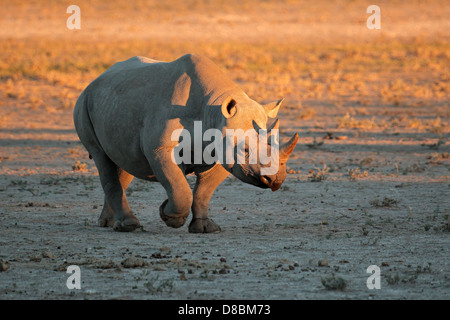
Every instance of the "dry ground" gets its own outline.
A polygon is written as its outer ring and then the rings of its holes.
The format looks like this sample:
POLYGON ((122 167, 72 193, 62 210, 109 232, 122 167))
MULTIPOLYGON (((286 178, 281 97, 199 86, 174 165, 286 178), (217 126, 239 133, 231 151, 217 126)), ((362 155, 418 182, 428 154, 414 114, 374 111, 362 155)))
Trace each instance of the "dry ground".
POLYGON ((366 29, 366 3, 359 1, 120 1, 76 1, 82 11, 82 30, 71 31, 66 28, 66 1, 55 1, 43 7, 39 1, 1 1, 0 33, 0 299, 222 299, 450 299, 450 232, 449 127, 450 7, 447 1, 378 1, 382 14, 382 30, 366 29), (114 62, 138 55, 170 61, 188 52, 203 53, 211 58, 254 99, 265 103, 285 96, 285 104, 280 115, 283 139, 298 131, 301 138, 288 164, 290 172, 282 188, 274 193, 247 185, 230 176, 217 190, 211 202, 211 215, 224 231, 216 234, 189 234, 186 227, 171 230, 159 219, 158 207, 166 197, 161 185, 135 180, 127 191, 130 204, 145 228, 132 233, 119 233, 95 226, 104 201, 95 166, 79 142, 72 121, 72 107, 85 86, 114 62), (66 268, 72 264, 81 266, 81 290, 68 290, 66 268), (372 264, 381 267, 381 290, 368 290, 366 269, 372 264))

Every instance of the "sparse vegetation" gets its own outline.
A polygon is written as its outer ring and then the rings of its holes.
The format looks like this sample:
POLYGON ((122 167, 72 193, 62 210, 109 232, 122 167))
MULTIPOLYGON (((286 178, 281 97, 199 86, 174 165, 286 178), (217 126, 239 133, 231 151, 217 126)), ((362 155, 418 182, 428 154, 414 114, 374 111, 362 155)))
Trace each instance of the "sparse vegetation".
POLYGON ((299 107, 301 108, 299 113, 297 117, 298 120, 308 120, 312 118, 317 114, 316 110, 311 107, 299 107))
POLYGON ((388 197, 384 197, 382 200, 376 199, 369 201, 369 205, 370 204, 375 207, 395 207, 399 202, 398 200, 388 197))
POLYGON ((356 128, 357 129, 370 130, 376 128, 378 128, 380 125, 376 123, 376 121, 374 117, 373 117, 369 119, 356 119, 356 118, 352 116, 347 112, 345 116, 338 118, 337 119, 337 128, 345 128, 352 129, 356 128))
POLYGON ((322 168, 314 168, 313 170, 309 170, 309 173, 308 178, 309 178, 311 182, 320 182, 325 180, 329 177, 328 176, 329 169, 326 164, 325 165, 324 163, 322 168))
POLYGON ((86 169, 87 164, 85 163, 79 162, 81 161, 76 161, 76 162, 73 166, 72 164, 72 169, 75 171, 85 171, 86 169))
POLYGON ((321 278, 321 282, 324 287, 328 290, 344 290, 347 286, 347 281, 345 280, 341 277, 336 277, 334 273, 329 276, 325 278, 321 278))
POLYGON ((358 179, 365 178, 363 177, 368 177, 368 172, 366 171, 361 172, 359 168, 349 168, 348 171, 349 180, 351 181, 355 181, 358 179))
POLYGON ((429 163, 434 164, 440 164, 444 161, 449 159, 449 154, 446 152, 440 153, 436 152, 429 156, 427 156, 427 159, 429 159, 429 163))
POLYGON ((170 292, 173 290, 174 284, 174 280, 172 279, 167 279, 159 280, 159 276, 157 274, 156 276, 149 279, 144 284, 149 293, 153 293, 151 294, 166 292, 170 292))

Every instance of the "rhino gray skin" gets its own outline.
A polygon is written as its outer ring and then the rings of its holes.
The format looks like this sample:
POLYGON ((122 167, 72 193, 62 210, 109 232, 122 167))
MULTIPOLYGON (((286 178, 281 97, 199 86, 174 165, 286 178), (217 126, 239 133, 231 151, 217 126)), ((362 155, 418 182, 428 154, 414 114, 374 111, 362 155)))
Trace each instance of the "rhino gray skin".
MULTIPOLYGON (((178 142, 171 139, 172 132, 177 129, 185 129, 192 133, 194 121, 202 121, 202 129, 215 128, 223 131, 228 128, 248 130, 257 127, 270 130, 267 126, 268 119, 276 117, 281 101, 262 106, 250 98, 212 62, 205 57, 189 54, 171 62, 162 62, 142 57, 135 57, 115 64, 96 79, 82 92, 74 108, 74 125, 81 141, 95 162, 105 195, 103 210, 98 221, 100 226, 112 226, 115 231, 131 231, 140 227, 140 223, 130 209, 125 194, 126 189, 134 177, 152 181, 159 181, 165 189, 168 197, 159 208, 161 218, 169 226, 177 228, 183 226, 192 208, 193 216, 188 232, 213 232, 221 230, 209 217, 209 202, 217 186, 231 173, 242 181, 264 188, 278 189, 286 177, 286 161, 297 143, 298 135, 294 135, 289 142, 280 147, 279 171, 271 176, 260 176, 261 165, 240 164, 228 165, 219 163, 207 164, 176 164, 170 156, 178 142), (193 192, 187 182, 186 174, 194 172, 197 179, 193 192)), ((278 119, 274 126, 278 127, 278 119)))

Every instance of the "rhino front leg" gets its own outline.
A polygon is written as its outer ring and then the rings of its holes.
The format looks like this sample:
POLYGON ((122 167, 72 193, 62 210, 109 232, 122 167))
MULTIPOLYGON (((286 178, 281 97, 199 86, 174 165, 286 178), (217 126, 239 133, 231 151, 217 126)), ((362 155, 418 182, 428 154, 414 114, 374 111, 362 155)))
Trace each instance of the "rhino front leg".
POLYGON ((155 156, 147 157, 157 179, 165 189, 168 197, 168 199, 163 202, 159 209, 161 218, 169 227, 178 228, 184 225, 189 214, 192 203, 192 191, 183 172, 177 164, 172 161, 170 149, 161 149, 155 156))
POLYGON ((131 181, 133 177, 118 167, 102 152, 92 154, 92 155, 97 167, 102 185, 105 195, 105 204, 101 215, 99 219, 99 226, 109 226, 113 224, 113 229, 116 231, 132 231, 139 227, 140 227, 140 222, 134 215, 129 207, 124 191, 131 181))
POLYGON ((193 217, 189 227, 189 232, 194 233, 211 233, 220 231, 220 227, 209 218, 209 203, 215 190, 220 184, 229 174, 221 165, 217 164, 212 167, 202 168, 195 171, 197 178, 196 184, 194 188, 194 196, 192 208, 193 213, 193 217))

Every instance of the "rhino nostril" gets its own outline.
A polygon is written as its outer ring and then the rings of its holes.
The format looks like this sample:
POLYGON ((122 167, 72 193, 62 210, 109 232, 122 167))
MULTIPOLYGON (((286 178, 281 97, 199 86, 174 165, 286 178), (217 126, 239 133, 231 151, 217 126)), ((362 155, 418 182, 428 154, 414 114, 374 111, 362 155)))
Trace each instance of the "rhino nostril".
POLYGON ((261 176, 260 179, 261 182, 268 186, 270 186, 270 185, 272 181, 270 177, 266 176, 261 176))

